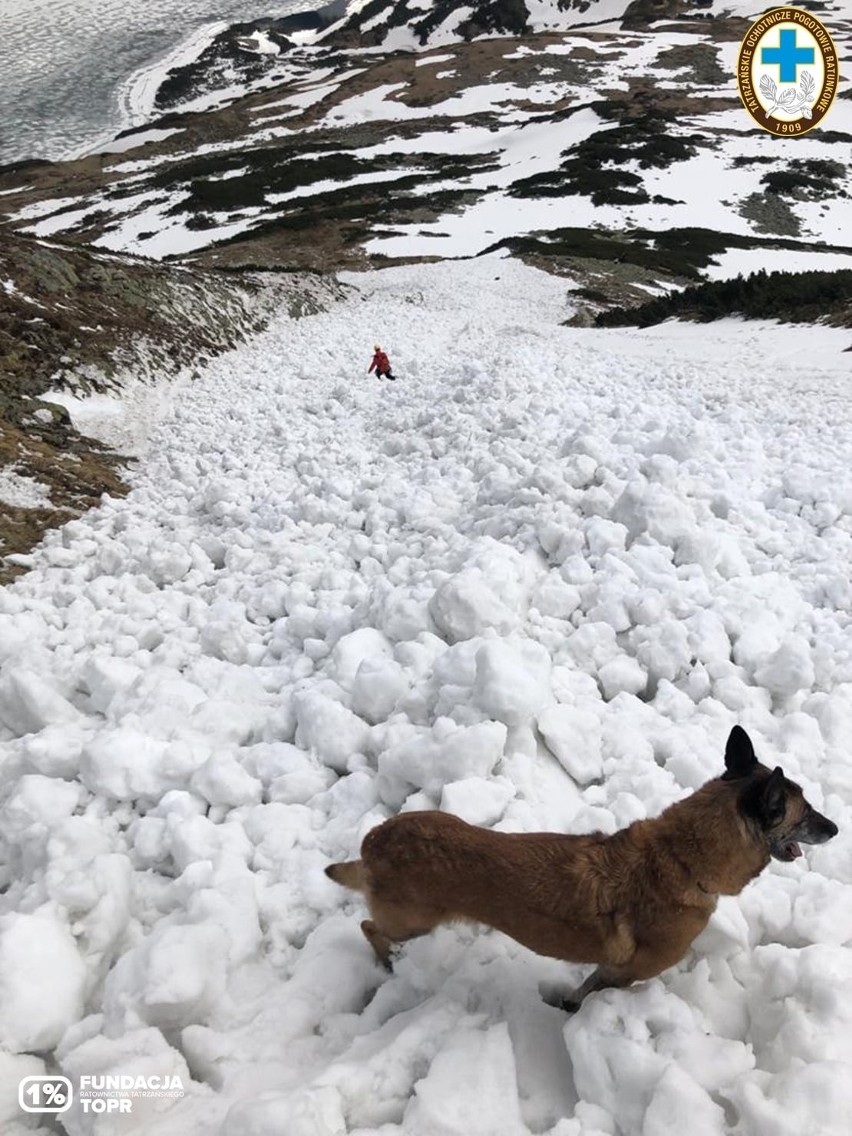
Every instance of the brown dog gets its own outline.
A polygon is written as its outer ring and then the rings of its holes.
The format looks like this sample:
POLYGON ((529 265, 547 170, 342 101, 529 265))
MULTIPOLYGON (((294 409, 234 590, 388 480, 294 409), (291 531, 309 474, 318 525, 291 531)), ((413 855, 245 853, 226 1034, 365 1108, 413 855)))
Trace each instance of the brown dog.
POLYGON ((477 921, 496 928, 539 954, 575 963, 596 963, 598 968, 565 1006, 574 1006, 590 991, 653 977, 679 961, 710 918, 720 895, 736 895, 774 859, 790 861, 802 854, 798 842, 820 844, 837 834, 837 826, 808 805, 799 786, 786 779, 780 766, 773 771, 757 762, 749 735, 735 726, 727 742, 724 773, 653 819, 638 821, 613 835, 506 834, 476 827, 439 811, 403 813, 379 825, 363 839, 361 860, 330 865, 325 871, 336 882, 364 893, 373 919, 362 922, 362 929, 382 963, 389 968, 391 947, 453 920, 477 921))

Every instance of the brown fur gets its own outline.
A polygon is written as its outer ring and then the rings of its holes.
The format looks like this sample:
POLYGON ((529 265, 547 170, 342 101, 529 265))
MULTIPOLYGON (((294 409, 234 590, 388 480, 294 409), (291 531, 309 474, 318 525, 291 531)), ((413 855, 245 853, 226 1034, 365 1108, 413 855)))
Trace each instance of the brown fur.
POLYGON ((507 834, 479 828, 439 811, 406 813, 390 819, 368 833, 361 847, 362 860, 331 865, 325 871, 336 882, 364 893, 372 918, 361 925, 378 958, 389 967, 392 946, 450 921, 473 920, 498 929, 539 954, 575 963, 595 963, 599 968, 578 993, 577 1000, 591 990, 651 978, 679 961, 710 918, 719 895, 736 895, 768 865, 771 856, 787 861, 801 854, 796 841, 820 843, 836 834, 837 827, 810 807, 798 786, 758 763, 746 733, 735 726, 726 751, 727 772, 652 819, 639 821, 613 835, 507 834))

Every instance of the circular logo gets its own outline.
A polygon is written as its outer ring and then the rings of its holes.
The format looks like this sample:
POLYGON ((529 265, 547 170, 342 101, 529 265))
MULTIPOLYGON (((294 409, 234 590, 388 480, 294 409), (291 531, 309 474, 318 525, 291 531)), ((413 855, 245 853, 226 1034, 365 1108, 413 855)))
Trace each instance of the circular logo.
POLYGON ((737 68, 737 80, 740 97, 751 116, 764 130, 785 137, 801 135, 813 129, 827 113, 836 95, 838 82, 838 61, 835 46, 825 26, 809 12, 794 8, 776 8, 766 13, 751 26, 740 47, 737 68))

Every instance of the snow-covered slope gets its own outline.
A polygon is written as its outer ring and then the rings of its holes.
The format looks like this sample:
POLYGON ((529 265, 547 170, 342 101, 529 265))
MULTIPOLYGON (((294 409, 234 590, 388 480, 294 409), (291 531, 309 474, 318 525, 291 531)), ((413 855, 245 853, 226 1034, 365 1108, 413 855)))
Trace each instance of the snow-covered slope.
MULTIPOLYGON (((327 39, 271 53, 270 26, 249 37, 232 30, 192 67, 163 78, 149 113, 172 112, 81 162, 0 172, 0 205, 13 225, 40 236, 88 242, 156 258, 178 257, 216 266, 354 267, 400 259, 473 256, 504 242, 533 241, 535 253, 600 293, 625 285, 666 286, 758 268, 780 253, 789 267, 848 267, 852 261, 852 198, 849 193, 850 81, 844 72, 827 124, 799 139, 781 139, 756 129, 740 103, 735 82, 737 49, 747 26, 742 16, 662 21, 625 32, 610 20, 580 28, 571 19, 612 11, 603 3, 596 6, 535 5, 570 22, 556 30, 513 36, 488 33, 461 43, 457 27, 443 39, 416 40, 409 8, 393 6, 407 43, 327 39)), ((852 24, 848 8, 824 13, 844 59, 852 53, 852 24)))
POLYGON ((0 1124, 5 1136, 33 1131, 14 1100, 19 1077, 40 1072, 181 1076, 183 1098, 135 1098, 129 1117, 65 1114, 66 1132, 158 1136, 670 1136, 847 1136, 852 1106, 852 788, 847 751, 852 715, 852 418, 843 332, 728 323, 706 330, 669 324, 649 333, 569 330, 565 284, 514 261, 486 258, 349 276, 350 299, 327 314, 278 323, 251 344, 210 363, 161 430, 127 500, 110 502, 48 538, 31 573, 0 593, 0 835, 4 878, 0 906, 0 1124), (727 899, 683 963, 648 984, 592 996, 572 1019, 540 1001, 538 984, 582 976, 477 928, 447 929, 408 945, 390 977, 377 969, 357 928, 364 910, 322 874, 326 862, 353 854, 366 830, 396 810, 438 806, 501 830, 609 831, 662 808, 721 771, 724 740, 735 721, 748 728, 764 761, 781 762, 841 833, 794 864, 774 864, 737 899, 727 899), (376 337, 386 346, 401 380, 383 384, 364 372, 376 337))
POLYGON ((8 582, 28 551, 49 530, 96 504, 104 491, 114 496, 123 493, 121 476, 128 461, 144 449, 153 427, 183 379, 187 382, 198 363, 262 328, 270 312, 316 306, 336 296, 332 282, 307 276, 262 278, 250 273, 239 280, 214 273, 200 273, 5 232, 0 247, 0 582, 8 582))

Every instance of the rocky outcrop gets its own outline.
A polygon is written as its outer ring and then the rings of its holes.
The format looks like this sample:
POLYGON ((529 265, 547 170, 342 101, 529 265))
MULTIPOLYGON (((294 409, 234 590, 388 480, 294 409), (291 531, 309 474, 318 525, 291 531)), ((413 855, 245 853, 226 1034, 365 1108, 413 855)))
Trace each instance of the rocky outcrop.
POLYGON ((50 393, 64 390, 82 399, 95 394, 120 395, 125 377, 161 383, 227 349, 258 329, 283 305, 297 313, 315 308, 332 295, 335 287, 322 281, 166 267, 132 257, 103 254, 35 239, 4 229, 0 246, 0 473, 13 487, 0 494, 0 583, 21 567, 13 558, 30 548, 46 530, 96 504, 103 493, 122 495, 128 458, 76 429, 64 407, 50 393), (38 502, 14 491, 14 486, 39 486, 38 502))

